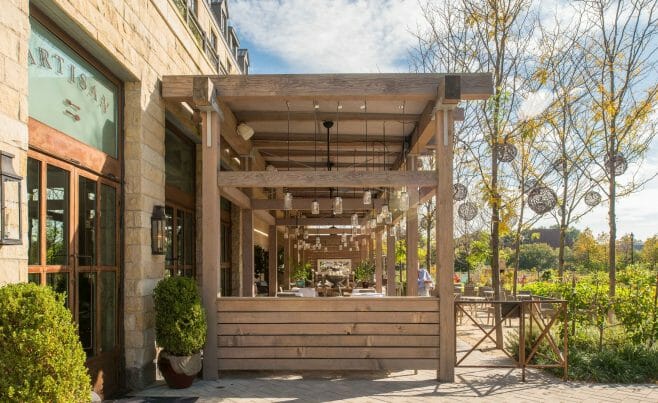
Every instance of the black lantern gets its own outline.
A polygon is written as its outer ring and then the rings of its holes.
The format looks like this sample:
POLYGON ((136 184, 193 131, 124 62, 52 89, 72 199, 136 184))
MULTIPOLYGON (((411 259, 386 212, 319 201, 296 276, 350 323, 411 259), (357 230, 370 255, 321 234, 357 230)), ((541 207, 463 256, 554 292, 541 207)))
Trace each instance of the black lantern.
POLYGON ((1 180, 0 189, 0 244, 9 245, 19 245, 23 242, 21 240, 22 226, 22 193, 21 182, 23 178, 14 171, 12 162, 15 155, 5 152, 0 152, 0 176, 1 180))
POLYGON ((165 210, 164 206, 157 205, 153 207, 153 212, 151 218, 151 237, 152 255, 165 255, 165 229, 166 219, 165 210))

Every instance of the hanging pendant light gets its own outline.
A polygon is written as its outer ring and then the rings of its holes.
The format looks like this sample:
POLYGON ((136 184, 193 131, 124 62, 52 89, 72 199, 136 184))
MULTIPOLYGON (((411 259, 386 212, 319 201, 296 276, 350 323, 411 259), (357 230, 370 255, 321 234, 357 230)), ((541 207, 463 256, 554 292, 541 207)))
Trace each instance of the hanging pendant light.
MULTIPOLYGON (((361 107, 366 117, 365 122, 365 163, 366 173, 368 170, 368 131, 367 108, 367 103, 364 99, 364 103, 361 107)), ((364 205, 372 205, 372 192, 368 189, 364 189, 362 200, 364 205)))
POLYGON ((292 210, 292 208, 293 196, 291 192, 287 191, 284 195, 284 210, 292 210))
POLYGON ((339 251, 342 251, 343 247, 343 246, 341 243, 339 246, 339 251))
POLYGON ((318 248, 321 244, 320 237, 318 236, 316 236, 315 243, 317 247, 318 245, 318 248))
POLYGON ((312 203, 311 208, 311 212, 313 215, 317 215, 320 213, 320 209, 319 202, 316 200, 315 199, 312 203))
POLYGON ((400 194, 398 201, 399 207, 400 210, 404 212, 408 210, 409 208, 409 195, 405 188, 400 194))
POLYGON ((383 206, 382 204, 381 212, 383 215, 387 215, 389 212, 389 206, 388 204, 384 204, 383 206))
POLYGON ((357 227, 359 226, 358 215, 359 214, 353 213, 351 217, 351 224, 353 227, 357 227))
POLYGON ((333 212, 335 215, 339 215, 343 213, 343 202, 342 197, 338 196, 336 196, 333 201, 333 212))
POLYGON ((328 252, 328 247, 326 246, 325 245, 324 250, 325 253, 328 252))
POLYGON ((304 240, 308 239, 309 235, 309 233, 307 229, 305 229, 303 234, 303 238, 304 240))
POLYGON ((363 204, 366 205, 370 205, 372 202, 372 194, 370 190, 365 190, 363 193, 363 204))
POLYGON ((392 214, 390 211, 385 215, 384 220, 386 224, 392 224, 392 214))

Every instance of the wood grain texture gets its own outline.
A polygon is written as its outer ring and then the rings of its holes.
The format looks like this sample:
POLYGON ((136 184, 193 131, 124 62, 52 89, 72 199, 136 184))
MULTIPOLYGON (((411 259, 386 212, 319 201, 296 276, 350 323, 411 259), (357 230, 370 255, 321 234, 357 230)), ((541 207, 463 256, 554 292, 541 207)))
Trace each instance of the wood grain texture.
POLYGON ((400 297, 372 298, 271 298, 255 299, 230 297, 217 299, 217 331, 218 361, 220 369, 247 370, 356 370, 379 369, 384 370, 438 368, 439 315, 438 310, 439 301, 434 298, 404 298, 400 297))
POLYGON ((328 358, 312 359, 226 359, 218 358, 219 370, 270 370, 305 371, 320 370, 351 371, 355 370, 368 371, 386 371, 412 369, 429 370, 436 369, 436 359, 358 359, 334 359, 328 358))
POLYGON ((220 171, 218 175, 218 186, 238 187, 249 188, 268 186, 269 187, 288 187, 293 188, 316 187, 334 187, 355 188, 416 186, 421 187, 436 186, 436 176, 433 172, 419 171, 391 171, 369 172, 339 171, 315 171, 311 172, 287 171, 255 171, 250 172, 240 171, 220 171))
POLYGON ((217 336, 218 346, 231 347, 296 347, 302 345, 313 347, 330 347, 339 345, 346 347, 382 347, 391 346, 395 347, 404 346, 431 347, 436 348, 439 344, 439 336, 405 335, 317 335, 310 337, 303 335, 287 335, 283 336, 273 335, 259 335, 255 336, 237 335, 231 336, 217 336))
MULTIPOLYGON (((317 200, 320 206, 320 210, 328 211, 333 209, 333 199, 325 198, 318 198, 314 199, 308 198, 299 198, 295 197, 293 200, 293 210, 308 210, 314 200, 317 200)), ((251 199, 251 207, 255 210, 283 210, 283 200, 277 199, 251 199)), ((355 198, 351 198, 343 197, 343 210, 362 210, 372 208, 373 204, 369 205, 364 205, 361 197, 355 198)), ((379 209, 383 203, 383 199, 374 199, 373 201, 375 208, 379 209)))

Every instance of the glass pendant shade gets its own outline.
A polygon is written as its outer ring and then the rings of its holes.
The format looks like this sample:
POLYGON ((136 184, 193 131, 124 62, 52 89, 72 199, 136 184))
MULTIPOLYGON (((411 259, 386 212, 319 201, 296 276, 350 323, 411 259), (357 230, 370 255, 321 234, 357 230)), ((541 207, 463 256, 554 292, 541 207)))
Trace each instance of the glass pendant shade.
POLYGON ((341 243, 346 243, 347 238, 346 234, 342 234, 341 237, 341 243))
POLYGON ((369 225, 371 229, 375 229, 377 225, 377 219, 375 218, 371 218, 369 221, 369 225))
POLYGON ((337 197, 334 198, 333 205, 333 211, 335 215, 339 215, 343 213, 343 204, 342 197, 337 196, 337 197))
POLYGON ((284 239, 288 239, 289 237, 289 232, 288 227, 284 227, 284 239))
POLYGON ((299 246, 295 243, 293 246, 294 249, 297 249, 298 247, 299 246))
POLYGON ((309 234, 308 230, 305 230, 303 234, 303 238, 306 240, 307 238, 308 240, 309 234))
POLYGON ((342 251, 343 247, 343 246, 341 243, 339 246, 339 251, 342 251))
POLYGON ((315 199, 312 203, 311 208, 311 212, 313 215, 317 215, 320 213, 320 209, 319 202, 316 200, 315 199))
POLYGON ((388 204, 384 204, 381 209, 381 213, 384 215, 388 214, 389 210, 389 208, 388 204))
POLYGON ((349 252, 352 252, 353 251, 352 248, 349 248, 349 252))
POLYGON ((325 246, 324 248, 324 252, 328 252, 328 247, 325 246))
POLYGON ((356 236, 359 235, 359 227, 357 226, 358 227, 353 227, 352 230, 352 236, 356 236))
POLYGON ((318 245, 319 246, 321 242, 320 239, 320 238, 321 237, 317 236, 315 241, 316 245, 318 245))
POLYGON ((409 195, 406 191, 402 191, 399 198, 399 209, 402 211, 407 211, 409 208, 409 195))
POLYGON ((383 215, 384 214, 379 213, 381 214, 378 214, 376 218, 376 222, 377 224, 381 224, 382 223, 384 218, 383 215))
POLYGON ((359 225, 358 216, 355 212, 351 217, 351 225, 354 227, 358 227, 359 225))
POLYGON ((295 227, 295 229, 294 233, 297 238, 300 234, 300 229, 299 227, 295 227))
POLYGON ((386 225, 387 224, 391 224, 392 222, 392 214, 390 211, 384 217, 386 225))
POLYGON ((372 202, 372 195, 371 191, 367 190, 366 189, 363 193, 363 204, 366 205, 370 205, 372 202))
POLYGON ((288 192, 287 191, 284 195, 284 210, 291 210, 292 208, 293 197, 292 193, 288 192))

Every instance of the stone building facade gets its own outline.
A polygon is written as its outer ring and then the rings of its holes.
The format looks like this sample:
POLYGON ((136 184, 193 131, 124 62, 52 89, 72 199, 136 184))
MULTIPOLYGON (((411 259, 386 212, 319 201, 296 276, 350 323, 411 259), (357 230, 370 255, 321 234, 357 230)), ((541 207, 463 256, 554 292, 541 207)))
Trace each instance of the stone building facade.
MULTIPOLYGON (((0 150, 14 155, 13 167, 23 178, 21 245, 0 245, 0 284, 30 281, 53 287, 69 295, 67 302, 79 326, 95 390, 108 396, 122 388, 140 388, 155 380, 155 338, 152 290, 165 273, 194 275, 199 262, 200 236, 195 224, 201 222, 200 185, 199 119, 186 104, 164 101, 159 90, 162 75, 199 75, 248 74, 249 62, 247 49, 240 49, 235 29, 229 25, 227 0, 8 0, 0 14, 0 129, 0 150), (165 207, 172 237, 165 255, 152 254, 151 219, 155 205, 165 207), (93 123, 98 115, 107 116, 106 126, 94 129, 93 123)), ((221 162, 228 169, 239 169, 239 158, 228 147, 221 162)), ((239 255, 227 270, 239 271, 239 255)), ((240 230, 228 220, 226 231, 240 230)), ((233 280, 227 287, 237 289, 240 283, 233 280)))

